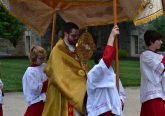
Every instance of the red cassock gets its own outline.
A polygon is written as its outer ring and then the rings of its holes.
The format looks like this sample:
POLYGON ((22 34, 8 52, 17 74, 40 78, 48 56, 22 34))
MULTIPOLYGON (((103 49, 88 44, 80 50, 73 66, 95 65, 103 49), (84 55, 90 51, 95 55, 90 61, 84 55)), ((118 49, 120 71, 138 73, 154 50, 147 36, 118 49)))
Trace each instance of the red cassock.
POLYGON ((147 101, 143 103, 142 104, 141 108, 141 112, 140 116, 165 116, 165 105, 164 101, 160 98, 155 98, 157 99, 154 99, 147 101))
POLYGON ((109 111, 109 112, 104 113, 98 116, 116 116, 113 114, 109 111))
POLYGON ((42 101, 39 102, 31 105, 27 108, 27 109, 24 115, 25 116, 41 116, 43 111, 44 106, 44 102, 42 101))
POLYGON ((2 104, 0 104, 0 116, 3 116, 3 113, 2 104))

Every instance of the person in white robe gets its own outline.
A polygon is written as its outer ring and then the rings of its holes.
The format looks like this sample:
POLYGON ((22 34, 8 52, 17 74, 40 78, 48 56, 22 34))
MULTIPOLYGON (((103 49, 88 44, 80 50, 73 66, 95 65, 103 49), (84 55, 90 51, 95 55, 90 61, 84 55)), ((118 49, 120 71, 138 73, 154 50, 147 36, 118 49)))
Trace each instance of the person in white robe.
POLYGON ((28 107, 24 115, 25 116, 41 116, 43 110, 46 97, 46 93, 48 84, 48 80, 46 74, 44 72, 45 65, 44 61, 46 57, 46 52, 43 47, 37 46, 33 46, 31 49, 29 58, 32 64, 28 67, 23 76, 22 82, 23 88, 23 93, 25 98, 28 105, 28 107))
POLYGON ((105 48, 103 57, 101 56, 102 57, 98 64, 97 64, 88 72, 87 77, 87 108, 88 116, 122 116, 122 107, 125 102, 126 98, 126 97, 123 86, 122 85, 120 80, 119 85, 119 94, 116 85, 116 75, 111 65, 113 60, 114 52, 113 43, 116 35, 119 34, 119 29, 117 25, 115 26, 114 26, 108 40, 106 48, 105 48))
POLYGON ((141 107, 141 111, 140 116, 165 116, 165 101, 164 103, 165 97, 165 91, 164 93, 165 85, 164 71, 165 67, 165 57, 155 51, 159 49, 160 49, 162 42, 163 44, 162 40, 163 36, 160 33, 153 30, 147 30, 144 35, 145 45, 146 43, 147 48, 140 56, 140 69, 141 75, 140 94, 140 100, 142 104, 141 107))

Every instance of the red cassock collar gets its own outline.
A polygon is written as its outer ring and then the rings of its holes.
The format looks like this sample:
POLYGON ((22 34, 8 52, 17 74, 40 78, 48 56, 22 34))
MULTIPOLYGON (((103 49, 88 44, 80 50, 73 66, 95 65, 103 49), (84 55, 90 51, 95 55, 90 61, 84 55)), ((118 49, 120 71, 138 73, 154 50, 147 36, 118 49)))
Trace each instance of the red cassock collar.
POLYGON ((35 64, 34 63, 30 65, 32 66, 30 67, 36 67, 41 65, 35 64))
POLYGON ((160 54, 156 51, 154 51, 150 49, 146 49, 149 51, 153 52, 157 54, 160 54))

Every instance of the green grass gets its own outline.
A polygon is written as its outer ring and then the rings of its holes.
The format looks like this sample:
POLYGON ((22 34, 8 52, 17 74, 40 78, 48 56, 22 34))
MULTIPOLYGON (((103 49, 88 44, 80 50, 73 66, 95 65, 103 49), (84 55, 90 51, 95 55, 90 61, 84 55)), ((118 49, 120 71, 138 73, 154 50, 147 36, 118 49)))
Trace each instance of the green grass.
POLYGON ((29 60, 27 59, 0 59, 0 77, 4 84, 4 88, 5 92, 18 91, 22 91, 22 77, 26 69, 29 64, 29 60))
MULTIPOLYGON (((27 59, 0 59, 0 77, 4 84, 4 88, 5 92, 18 91, 22 91, 22 77, 26 69, 29 65, 29 60, 27 59)), ((140 82, 139 64, 139 62, 137 61, 127 61, 121 60, 123 61, 119 61, 120 66, 119 72, 120 70, 120 78, 124 86, 124 87, 129 86, 139 86, 140 82)), ((95 63, 91 60, 90 62, 89 60, 90 68, 95 64, 95 63)))
POLYGON ((123 86, 139 86, 140 84, 140 65, 138 61, 119 61, 119 73, 120 71, 119 75, 122 82, 123 86))

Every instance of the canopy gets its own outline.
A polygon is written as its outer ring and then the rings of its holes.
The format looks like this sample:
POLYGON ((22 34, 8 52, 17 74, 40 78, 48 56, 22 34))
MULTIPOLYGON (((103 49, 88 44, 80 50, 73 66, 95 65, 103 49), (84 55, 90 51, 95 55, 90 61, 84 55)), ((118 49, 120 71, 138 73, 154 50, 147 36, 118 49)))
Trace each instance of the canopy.
MULTIPOLYGON (((81 28, 83 28, 89 26, 103 25, 112 23, 116 24, 117 22, 126 21, 133 21, 135 25, 145 24, 146 23, 162 15, 163 15, 163 6, 165 6, 165 0, 0 0, 1 5, 5 6, 5 7, 12 15, 16 17, 25 24, 37 31, 39 35, 43 36, 45 33, 50 23, 52 18, 55 19, 56 13, 57 14, 58 14, 67 22, 72 22, 76 24, 81 28)), ((119 91, 119 87, 118 54, 118 45, 117 38, 115 42, 116 52, 116 61, 115 65, 116 69, 116 77, 117 87, 119 91)), ((53 20, 52 35, 52 42, 51 46, 53 49, 54 37, 55 20, 53 20)))
MULTIPOLYGON (((67 22, 71 22, 75 23, 81 28, 83 28, 87 26, 92 26, 109 24, 113 23, 114 16, 113 13, 113 0, 0 0, 3 5, 8 9, 10 13, 19 19, 20 21, 34 29, 42 36, 44 35, 49 25, 54 14, 58 14, 67 22)), ((117 6, 118 22, 125 21, 133 20, 134 24, 137 25, 143 24, 156 18, 162 15, 163 13, 162 0, 118 0, 117 2, 117 6)))

